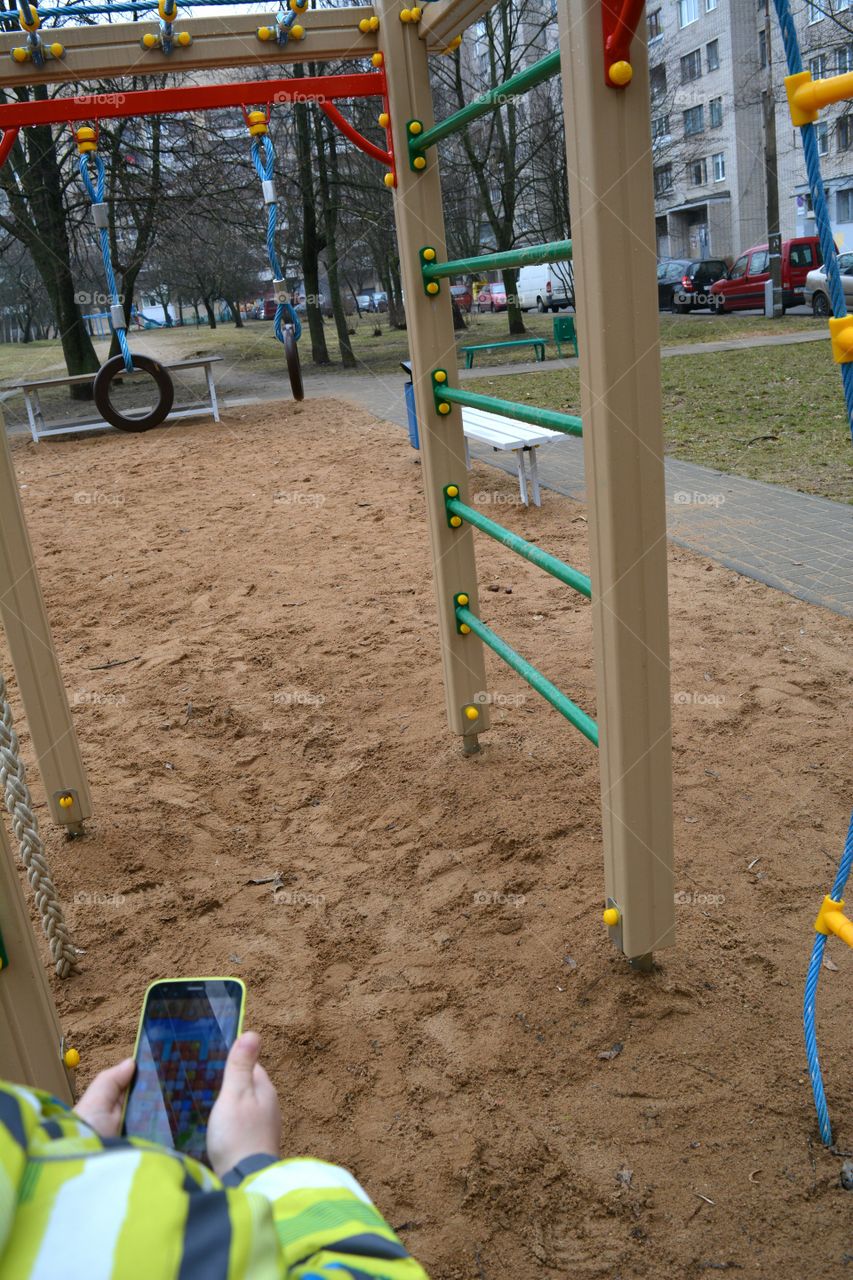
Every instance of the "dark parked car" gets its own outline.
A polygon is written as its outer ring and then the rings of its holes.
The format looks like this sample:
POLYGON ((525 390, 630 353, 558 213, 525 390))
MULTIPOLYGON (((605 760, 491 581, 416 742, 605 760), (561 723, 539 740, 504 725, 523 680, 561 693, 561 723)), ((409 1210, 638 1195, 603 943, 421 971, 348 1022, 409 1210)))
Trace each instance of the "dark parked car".
POLYGON ((706 259, 690 262, 680 280, 672 290, 672 311, 682 314, 699 308, 716 309, 716 300, 710 291, 710 286, 725 276, 727 271, 727 265, 723 259, 706 259))
POLYGON ((657 271, 657 276, 659 300, 659 309, 670 309, 672 305, 672 297, 675 287, 679 285, 685 272, 691 265, 691 259, 672 259, 666 258, 658 260, 657 271))
POLYGON ((472 293, 469 287, 464 285, 450 285, 450 291, 452 296, 455 300, 459 309, 463 312, 470 313, 473 303, 472 293))

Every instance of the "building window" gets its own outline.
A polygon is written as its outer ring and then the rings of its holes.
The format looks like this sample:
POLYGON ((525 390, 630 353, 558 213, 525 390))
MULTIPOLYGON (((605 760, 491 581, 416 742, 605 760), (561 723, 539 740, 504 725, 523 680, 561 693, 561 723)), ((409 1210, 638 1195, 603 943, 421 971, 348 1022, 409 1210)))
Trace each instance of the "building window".
POLYGON ((680 58, 681 76, 681 80, 682 84, 701 78, 702 72, 701 50, 697 49, 680 58))
POLYGON ((840 46, 837 52, 837 74, 844 74, 853 70, 853 45, 840 46))
POLYGON ((759 50, 759 63, 761 69, 767 68, 768 62, 768 57, 766 31, 767 30, 763 29, 758 32, 759 50))
POLYGON ((683 111, 684 134, 688 137, 696 135, 704 132, 704 109, 701 104, 683 111))
POLYGON ((719 48, 719 40, 715 40, 707 44, 706 49, 707 68, 709 72, 719 69, 720 65, 719 48))
POLYGON ((691 185, 696 186, 704 185, 707 181, 707 164, 705 159, 701 158, 693 161, 688 165, 691 185))
POLYGON ((845 151, 853 148, 853 116, 846 114, 839 118, 836 125, 837 147, 838 151, 845 151))
POLYGON ((660 141, 670 136, 670 130, 669 115, 652 118, 652 138, 653 142, 660 141))
POLYGON ((815 134, 819 156, 826 156, 829 151, 829 129, 826 121, 818 121, 815 125, 815 134))
POLYGON ((717 128, 722 126, 723 120, 723 113, 722 98, 719 97, 709 100, 709 123, 711 128, 717 128))
POLYGON ((649 41, 659 38, 662 34, 662 29, 661 10, 658 9, 648 14, 647 18, 648 30, 648 37, 649 41))
POLYGON ((725 153, 717 153, 711 156, 713 176, 714 182, 719 182, 725 180, 726 174, 725 153))
POLYGON ((807 21, 810 25, 819 22, 824 16, 820 3, 813 0, 807 0, 806 7, 807 21))
POLYGON ((705 11, 710 12, 716 9, 718 4, 718 0, 705 0, 705 11))
POLYGON ((698 20, 699 16, 699 0, 678 0, 678 14, 679 28, 683 28, 698 20))
POLYGON ((652 101, 658 100, 665 96, 667 89, 667 81, 665 65, 661 64, 650 69, 650 90, 652 101))
POLYGON ((654 168, 654 185, 655 195, 659 196, 671 190, 673 185, 672 164, 665 165, 654 168))
POLYGON ((836 195, 836 220, 839 222, 849 222, 853 221, 853 188, 839 190, 836 195))
POLYGON ((808 68, 813 80, 821 79, 827 77, 827 58, 826 54, 821 54, 809 60, 808 68))

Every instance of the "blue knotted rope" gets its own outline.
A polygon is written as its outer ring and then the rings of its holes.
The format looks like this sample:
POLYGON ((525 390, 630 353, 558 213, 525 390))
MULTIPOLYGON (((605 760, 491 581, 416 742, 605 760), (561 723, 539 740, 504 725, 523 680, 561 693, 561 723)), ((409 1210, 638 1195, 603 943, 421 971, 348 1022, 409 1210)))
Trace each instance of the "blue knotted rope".
MULTIPOLYGON (((252 157, 256 171, 261 181, 272 182, 274 177, 275 157, 273 145, 267 133, 252 141, 252 157)), ((274 280, 284 279, 276 245, 278 219, 278 201, 273 201, 268 204, 267 233, 266 242, 268 257, 274 280)), ((283 344, 285 323, 293 326, 294 336, 298 342, 302 332, 302 326, 298 314, 290 303, 278 301, 274 322, 275 337, 283 344)))
MULTIPOLYGON (((800 127, 807 174, 816 224, 824 262, 833 314, 837 319, 848 315, 832 231, 826 195, 822 180, 815 125, 807 124, 800 127)), ((785 52, 789 76, 803 72, 802 58, 798 39, 788 0, 774 0, 785 52)), ((853 438, 853 362, 842 362, 840 368, 848 416, 848 424, 853 438)))
MULTIPOLYGON (((103 160, 97 153, 89 153, 80 156, 79 161, 80 174, 85 188, 93 204, 104 204, 106 185, 106 172, 103 160), (90 161, 94 162, 96 179, 93 184, 90 168, 90 161)), ((113 307, 122 305, 118 290, 112 262, 108 228, 100 227, 98 229, 107 285, 113 307)), ((113 326, 121 351, 127 371, 132 372, 134 367, 132 354, 130 350, 127 337, 126 326, 113 326)))

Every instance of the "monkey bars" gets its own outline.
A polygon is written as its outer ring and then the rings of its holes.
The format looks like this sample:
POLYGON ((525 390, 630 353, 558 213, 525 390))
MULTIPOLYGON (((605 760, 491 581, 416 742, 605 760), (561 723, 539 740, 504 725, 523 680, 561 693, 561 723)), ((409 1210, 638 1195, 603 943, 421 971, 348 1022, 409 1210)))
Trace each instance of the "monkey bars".
POLYGON ((572 260, 572 240, 562 240, 543 244, 519 247, 515 249, 443 262, 434 261, 424 257, 424 253, 431 252, 429 247, 422 251, 422 272, 425 283, 456 275, 550 263, 572 260))
POLYGON ((436 370, 433 375, 436 410, 443 415, 449 412, 451 403, 478 409, 578 437, 582 435, 582 420, 578 417, 539 407, 505 400, 472 392, 447 385, 445 370, 436 370))

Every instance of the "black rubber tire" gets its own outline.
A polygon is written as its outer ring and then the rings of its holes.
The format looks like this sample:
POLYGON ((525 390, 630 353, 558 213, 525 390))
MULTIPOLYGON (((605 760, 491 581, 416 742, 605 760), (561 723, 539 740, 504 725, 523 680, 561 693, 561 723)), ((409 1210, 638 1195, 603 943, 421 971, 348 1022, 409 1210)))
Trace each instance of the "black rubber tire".
POLYGON ((134 369, 149 374, 155 381, 159 394, 158 402, 149 414, 139 417, 126 417, 116 410, 110 401, 110 387, 116 377, 127 373, 123 355, 118 355, 105 362, 96 375, 93 386, 94 402, 103 419, 117 429, 132 433, 144 432, 161 424, 171 411, 174 401, 174 385, 166 368, 158 361, 143 355, 135 354, 133 358, 134 369))
POLYGON ((547 305, 543 301, 541 297, 537 297, 537 309, 539 314, 546 314, 548 310, 547 305))
POLYGON ((828 298, 822 292, 816 292, 813 296, 812 307, 814 317, 826 318, 831 315, 831 309, 829 305, 828 298))
POLYGON ((284 334, 284 346, 291 388, 295 400, 300 401, 304 400, 304 390, 297 342, 292 329, 286 328, 284 334))

